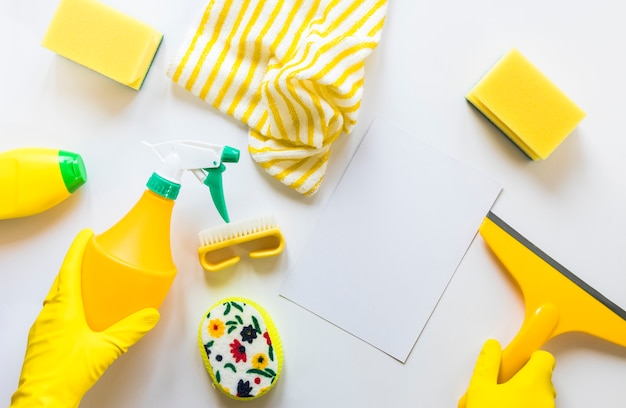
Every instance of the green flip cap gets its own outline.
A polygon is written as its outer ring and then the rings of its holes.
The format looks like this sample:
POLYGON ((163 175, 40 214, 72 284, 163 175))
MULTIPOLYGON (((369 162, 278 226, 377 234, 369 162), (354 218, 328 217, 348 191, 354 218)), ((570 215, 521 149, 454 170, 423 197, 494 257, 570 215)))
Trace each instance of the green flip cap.
POLYGON ((63 180, 67 189, 71 194, 79 188, 87 181, 86 169, 82 158, 79 154, 66 151, 60 150, 58 156, 59 165, 63 180))

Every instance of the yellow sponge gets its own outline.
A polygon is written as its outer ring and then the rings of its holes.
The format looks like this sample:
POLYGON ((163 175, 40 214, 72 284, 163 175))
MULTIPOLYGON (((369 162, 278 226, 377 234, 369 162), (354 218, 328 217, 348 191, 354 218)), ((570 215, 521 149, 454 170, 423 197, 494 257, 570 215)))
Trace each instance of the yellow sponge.
POLYGON ((584 112, 533 65, 518 51, 518 50, 513 49, 500 59, 474 87, 465 98, 472 104, 520 148, 531 160, 546 159, 573 130, 585 116, 584 112))
POLYGON ((215 304, 204 314, 198 330, 198 343, 203 361, 214 385, 228 397, 242 401, 250 401, 264 395, 275 386, 280 376, 284 358, 282 344, 276 326, 266 311, 259 305, 248 299, 237 297, 231 297, 222 300, 215 304))
POLYGON ((150 26, 95 0, 61 0, 52 21, 42 42, 43 46, 59 54, 136 90, 140 89, 148 72, 162 39, 163 35, 150 26))

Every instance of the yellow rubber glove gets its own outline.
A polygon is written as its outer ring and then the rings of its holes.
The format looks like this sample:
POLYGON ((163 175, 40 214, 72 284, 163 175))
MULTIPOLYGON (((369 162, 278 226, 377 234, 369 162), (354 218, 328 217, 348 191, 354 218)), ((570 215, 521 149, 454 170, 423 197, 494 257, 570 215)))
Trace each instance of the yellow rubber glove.
POLYGON ((501 362, 502 352, 500 344, 495 340, 487 340, 477 360, 467 393, 466 398, 460 401, 459 408, 464 402, 466 408, 554 408, 556 393, 551 380, 551 376, 555 365, 555 360, 551 353, 544 351, 535 351, 528 362, 515 376, 505 383, 499 385, 497 381, 501 362))
POLYGON ((85 229, 78 234, 68 252, 61 268, 44 302, 42 310, 30 330, 26 352, 18 387, 11 400, 11 408, 29 407, 64 408, 78 407, 83 396, 96 382, 110 365, 131 346, 156 325, 160 316, 156 309, 144 309, 130 316, 101 332, 94 332, 87 325, 83 310, 81 290, 81 269, 83 256, 86 244, 93 234, 91 230, 85 229))

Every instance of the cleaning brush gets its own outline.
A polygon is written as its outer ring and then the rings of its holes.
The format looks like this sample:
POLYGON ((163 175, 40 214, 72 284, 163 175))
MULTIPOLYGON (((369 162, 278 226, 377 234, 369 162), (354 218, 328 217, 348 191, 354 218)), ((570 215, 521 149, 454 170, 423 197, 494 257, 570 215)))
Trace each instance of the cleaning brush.
POLYGON ((215 272, 237 263, 241 259, 240 255, 247 252, 249 258, 263 258, 273 256, 281 253, 284 247, 284 239, 274 216, 270 214, 262 216, 233 222, 216 227, 203 230, 199 234, 200 245, 198 252, 200 263, 205 270, 215 272))

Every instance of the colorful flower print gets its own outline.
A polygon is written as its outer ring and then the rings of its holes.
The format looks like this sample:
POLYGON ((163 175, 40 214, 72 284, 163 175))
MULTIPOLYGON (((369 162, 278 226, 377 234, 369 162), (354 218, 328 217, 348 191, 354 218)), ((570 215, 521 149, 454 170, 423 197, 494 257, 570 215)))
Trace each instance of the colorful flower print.
POLYGON ((253 396, 249 393, 252 391, 252 388, 249 381, 244 381, 240 379, 237 385, 237 396, 242 398, 251 397, 253 396))
POLYGON ((246 350, 244 346, 236 339, 230 345, 230 350, 236 363, 241 362, 239 361, 247 362, 246 350))
POLYGON ((253 325, 244 326, 240 333, 241 337, 242 337, 242 341, 252 344, 253 340, 257 338, 257 333, 253 325))
POLYGON ((215 338, 219 338, 223 335, 225 330, 225 326, 221 319, 214 319, 209 321, 208 327, 208 331, 211 337, 215 338))
POLYGON ((269 363, 268 358, 264 353, 258 353, 252 358, 251 363, 252 367, 258 369, 264 369, 268 364, 269 363))

